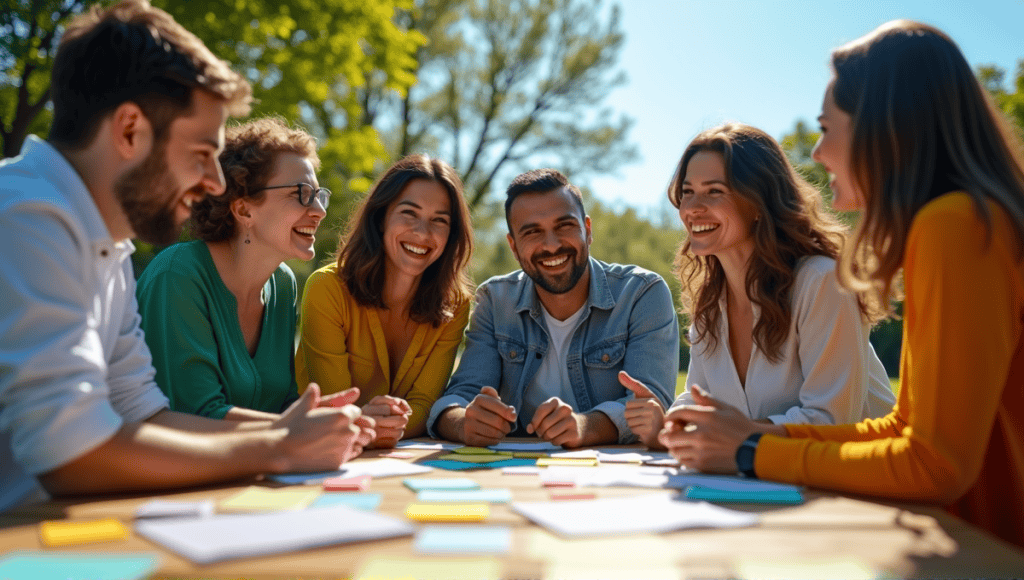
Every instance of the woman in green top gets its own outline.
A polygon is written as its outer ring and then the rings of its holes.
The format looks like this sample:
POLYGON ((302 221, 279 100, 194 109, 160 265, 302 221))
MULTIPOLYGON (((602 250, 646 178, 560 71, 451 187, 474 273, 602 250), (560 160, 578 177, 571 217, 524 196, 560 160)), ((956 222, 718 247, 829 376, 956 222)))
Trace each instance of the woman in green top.
MULTIPOLYGON (((319 164, 314 138, 304 132, 269 117, 227 129, 225 148, 219 157, 227 181, 224 195, 207 197, 192 207, 192 228, 198 240, 174 245, 159 253, 140 276, 137 293, 145 337, 153 355, 157 383, 168 396, 173 410, 217 418, 236 420, 273 419, 297 397, 294 375, 294 349, 296 318, 296 279, 284 260, 314 258, 314 235, 329 203, 330 191, 319 187, 316 174, 319 164)), ((358 393, 346 393, 334 403, 348 403, 358 393)))

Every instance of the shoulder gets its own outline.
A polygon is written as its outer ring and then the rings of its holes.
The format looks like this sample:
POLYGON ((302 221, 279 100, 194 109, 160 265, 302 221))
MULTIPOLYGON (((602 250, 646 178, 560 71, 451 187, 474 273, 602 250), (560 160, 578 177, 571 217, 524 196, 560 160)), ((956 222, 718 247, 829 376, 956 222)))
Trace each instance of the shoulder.
POLYGON ((193 279, 200 277, 200 273, 205 273, 208 269, 201 257, 201 252, 206 251, 202 241, 180 242, 170 246, 159 252, 145 268, 139 276, 140 284, 144 281, 163 276, 170 276, 193 279))
POLYGON ((612 263, 607 263, 594 259, 593 262, 596 268, 600 268, 610 280, 615 280, 623 282, 639 282, 647 284, 655 284, 664 282, 663 278, 655 272, 649 270, 637 265, 612 263))
POLYGON ((505 299, 513 301, 517 301, 524 291, 533 285, 532 280, 521 269, 504 275, 494 276, 488 279, 479 285, 477 292, 478 301, 480 297, 487 296, 494 300, 501 300, 505 299))
POLYGON ((311 291, 327 292, 325 291, 342 292, 347 292, 346 286, 337 272, 337 263, 331 263, 316 270, 307 278, 305 287, 307 292, 311 291))
POLYGON ((830 257, 817 255, 818 256, 809 256, 802 259, 797 266, 794 285, 794 289, 798 292, 806 288, 819 286, 831 280, 835 281, 836 261, 830 257))

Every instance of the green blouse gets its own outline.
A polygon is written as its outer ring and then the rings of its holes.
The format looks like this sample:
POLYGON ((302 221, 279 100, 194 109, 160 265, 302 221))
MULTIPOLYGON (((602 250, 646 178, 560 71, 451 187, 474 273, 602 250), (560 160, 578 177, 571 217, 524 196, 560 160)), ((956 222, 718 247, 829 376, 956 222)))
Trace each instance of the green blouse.
POLYGON ((169 398, 173 410, 221 419, 234 406, 268 412, 279 413, 297 397, 294 375, 294 353, 296 318, 296 281, 291 270, 283 262, 264 286, 265 311, 255 356, 249 355, 238 319, 236 299, 224 284, 204 241, 192 241, 171 246, 158 254, 146 268, 138 281, 137 294, 145 338, 152 352, 157 383, 169 398))

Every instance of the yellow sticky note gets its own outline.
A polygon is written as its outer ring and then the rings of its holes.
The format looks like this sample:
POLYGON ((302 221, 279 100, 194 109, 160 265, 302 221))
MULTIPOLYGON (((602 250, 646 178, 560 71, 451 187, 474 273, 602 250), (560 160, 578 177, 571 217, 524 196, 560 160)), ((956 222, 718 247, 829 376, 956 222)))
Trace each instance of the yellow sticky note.
POLYGON ((81 521, 45 521, 41 523, 39 529, 41 541, 48 547, 54 547, 117 540, 126 539, 129 535, 129 529, 119 521, 113 518, 106 518, 97 520, 81 521))
POLYGON ((273 489, 256 486, 251 486, 237 494, 219 502, 218 507, 219 511, 225 512, 279 511, 305 509, 318 498, 321 493, 320 489, 296 488, 273 489))
POLYGON ((358 580, 496 580, 501 577, 501 566, 498 560, 491 558, 445 558, 441 559, 411 558, 398 558, 390 557, 384 558, 379 557, 369 560, 353 578, 358 580))
POLYGON ((539 458, 548 457, 550 454, 543 452, 517 451, 510 454, 515 458, 539 458))
POLYGON ((441 504, 413 503, 408 506, 405 513, 406 517, 414 521, 429 522, 476 522, 485 520, 489 515, 490 509, 488 504, 484 503, 452 504, 441 504))
POLYGON ((536 464, 541 467, 558 466, 598 466, 598 458, 562 458, 544 457, 538 459, 536 464))
POLYGON ((464 447, 452 449, 454 453, 462 455, 493 455, 497 453, 496 451, 486 448, 469 446, 464 446, 464 447))
POLYGON ((472 463, 487 463, 507 460, 510 457, 496 454, 490 455, 478 455, 456 454, 447 454, 435 458, 438 460, 445 460, 458 461, 472 463))

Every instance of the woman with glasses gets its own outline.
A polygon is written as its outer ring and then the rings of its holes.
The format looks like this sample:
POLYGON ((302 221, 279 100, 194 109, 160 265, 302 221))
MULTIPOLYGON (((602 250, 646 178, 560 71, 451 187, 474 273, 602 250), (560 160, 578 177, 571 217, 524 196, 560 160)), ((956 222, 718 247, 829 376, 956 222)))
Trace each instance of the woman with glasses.
POLYGON ((348 230, 340 245, 337 261, 315 272, 307 281, 301 308, 301 330, 296 362, 298 385, 315 382, 328 394, 358 386, 363 414, 375 420, 377 436, 375 447, 391 447, 402 438, 423 435, 427 414, 448 381, 468 318, 471 293, 467 269, 472 250, 472 229, 460 179, 447 163, 424 155, 412 155, 397 162, 386 171, 352 215, 348 230))
POLYGON ((296 279, 284 260, 314 258, 314 235, 330 200, 330 191, 319 187, 316 174, 319 163, 314 139, 302 130, 290 128, 278 119, 264 118, 226 129, 225 147, 220 157, 227 187, 221 196, 208 196, 192 206, 191 227, 197 240, 174 245, 160 252, 146 268, 138 281, 137 294, 145 337, 152 351, 157 383, 167 395, 174 410, 229 420, 272 419, 297 398, 293 360, 296 322, 296 279))

